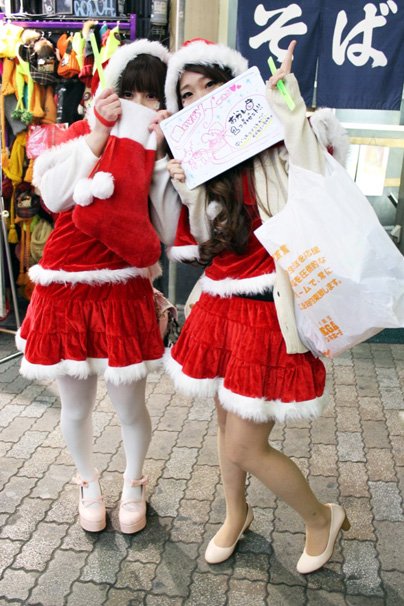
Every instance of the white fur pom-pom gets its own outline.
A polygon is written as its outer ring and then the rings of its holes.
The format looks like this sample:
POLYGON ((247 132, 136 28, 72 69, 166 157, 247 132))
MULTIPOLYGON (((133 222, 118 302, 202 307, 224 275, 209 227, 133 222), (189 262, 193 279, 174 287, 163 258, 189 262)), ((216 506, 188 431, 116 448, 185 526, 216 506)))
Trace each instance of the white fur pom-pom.
POLYGON ((100 199, 107 199, 111 197, 114 191, 114 179, 112 174, 110 173, 100 171, 96 173, 93 177, 92 192, 94 196, 100 199))
POLYGON ((73 199, 75 203, 81 206, 86 206, 90 205, 93 201, 92 186, 92 179, 86 178, 79 180, 76 185, 74 189, 73 195, 73 199))
POLYGON ((213 221, 216 217, 222 210, 222 204, 216 201, 211 201, 208 205, 207 210, 207 214, 209 218, 209 219, 213 221))

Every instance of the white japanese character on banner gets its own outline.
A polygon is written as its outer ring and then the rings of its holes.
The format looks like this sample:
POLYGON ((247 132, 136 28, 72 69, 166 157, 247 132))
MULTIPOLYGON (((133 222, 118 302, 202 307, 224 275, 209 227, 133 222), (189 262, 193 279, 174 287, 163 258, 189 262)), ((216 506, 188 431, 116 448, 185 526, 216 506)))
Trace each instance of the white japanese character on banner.
POLYGON ((268 41, 271 54, 277 57, 278 61, 282 62, 288 50, 279 48, 279 41, 288 36, 295 37, 299 35, 303 35, 307 33, 307 27, 305 23, 301 21, 296 23, 287 25, 288 21, 301 17, 302 11, 299 5, 295 4, 291 4, 283 8, 270 11, 266 11, 263 4, 259 4, 256 8, 254 14, 254 20, 257 25, 261 26, 265 26, 272 17, 276 19, 262 32, 249 38, 249 44, 251 48, 256 49, 268 41))
POLYGON ((364 6, 365 18, 355 26, 351 30, 346 36, 344 40, 342 40, 343 31, 348 22, 346 11, 341 10, 338 14, 334 31, 332 50, 332 55, 334 62, 338 65, 342 65, 346 58, 354 65, 358 67, 365 65, 371 57, 372 61, 372 67, 383 67, 387 65, 387 59, 385 55, 382 51, 372 48, 372 42, 373 30, 378 27, 383 27, 387 22, 386 17, 390 11, 394 14, 398 12, 397 4, 392 0, 388 0, 379 4, 381 14, 377 15, 378 7, 374 4, 369 3, 364 6), (362 42, 353 43, 354 38, 362 34, 362 42))

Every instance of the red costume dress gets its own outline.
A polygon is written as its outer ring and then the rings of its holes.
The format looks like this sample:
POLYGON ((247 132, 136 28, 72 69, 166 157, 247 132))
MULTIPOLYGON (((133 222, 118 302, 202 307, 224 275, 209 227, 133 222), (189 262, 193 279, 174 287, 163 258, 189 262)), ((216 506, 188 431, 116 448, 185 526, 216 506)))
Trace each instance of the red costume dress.
MULTIPOLYGON (((245 418, 260 422, 276 419, 315 417, 320 414, 325 404, 323 396, 325 380, 325 369, 323 363, 309 352, 300 354, 287 354, 273 301, 260 299, 263 293, 270 292, 274 283, 275 269, 273 259, 262 246, 253 233, 261 224, 256 204, 244 186, 244 200, 251 218, 251 233, 245 252, 240 255, 227 250, 215 257, 201 279, 202 295, 193 307, 176 344, 166 354, 166 367, 177 387, 192 396, 212 396, 217 394, 224 408, 245 418)), ((195 257, 196 242, 187 230, 186 210, 184 206, 173 253, 175 258, 195 257)))
MULTIPOLYGON (((129 111, 129 123, 136 124, 132 114, 146 109, 127 101, 122 118, 113 130, 101 160, 94 156, 82 135, 90 132, 86 120, 72 128, 74 139, 48 151, 38 161, 36 180, 49 210, 59 211, 54 230, 48 240, 40 263, 31 268, 30 276, 36 285, 27 313, 17 338, 17 344, 24 353, 20 372, 29 379, 55 378, 63 374, 83 379, 92 374, 102 374, 107 381, 117 384, 139 380, 158 365, 164 350, 156 317, 151 280, 161 272, 158 263, 160 253, 159 238, 148 217, 148 191, 153 205, 151 214, 158 229, 164 226, 167 234, 159 234, 162 240, 169 243, 177 221, 178 205, 176 192, 171 188, 165 159, 154 163, 154 149, 145 149, 119 132, 126 125, 124 114, 129 111), (98 173, 115 177, 115 193, 87 195, 86 208, 74 204, 75 194, 71 192, 81 178, 85 186, 92 186, 88 175, 95 178, 100 167, 105 170, 107 157, 109 173, 98 173), (126 173, 132 180, 131 162, 136 166, 138 182, 133 180, 130 187, 122 187, 122 166, 126 166, 126 173), (112 144, 114 156, 107 155, 112 144), (167 217, 171 217, 171 226, 167 224, 167 217), (123 159, 122 152, 131 155, 123 159)), ((147 123, 143 122, 143 129, 147 129, 147 123)))

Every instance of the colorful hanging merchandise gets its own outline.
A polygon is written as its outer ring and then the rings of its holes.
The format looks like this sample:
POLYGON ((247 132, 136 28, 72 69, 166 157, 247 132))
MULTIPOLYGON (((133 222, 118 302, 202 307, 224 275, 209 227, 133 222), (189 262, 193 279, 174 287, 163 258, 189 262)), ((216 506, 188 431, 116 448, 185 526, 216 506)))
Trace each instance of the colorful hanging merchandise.
POLYGON ((7 22, 1 21, 0 24, 0 58, 6 58, 13 59, 16 55, 16 49, 21 40, 21 36, 24 30, 23 28, 7 22))
POLYGON ((20 242, 16 252, 20 262, 19 275, 17 279, 17 285, 21 287, 21 293, 26 299, 30 299, 34 286, 29 277, 28 272, 31 262, 31 232, 39 221, 40 200, 39 196, 35 194, 29 183, 23 182, 16 188, 15 195, 15 205, 16 217, 15 222, 20 224, 21 232, 20 242))
POLYGON ((119 30, 119 25, 117 25, 113 28, 105 32, 102 38, 102 44, 100 52, 101 61, 103 65, 109 60, 117 49, 118 49, 122 42, 121 37, 119 30))
POLYGON ((45 244, 53 229, 53 228, 50 222, 43 218, 39 218, 36 224, 32 227, 31 234, 31 247, 30 251, 31 255, 31 259, 34 264, 38 263, 42 256, 45 244))
POLYGON ((93 27, 97 25, 97 21, 86 21, 83 25, 81 33, 83 43, 82 58, 81 68, 79 76, 80 79, 84 84, 86 88, 91 89, 91 84, 93 73, 94 61, 94 57, 92 48, 90 40, 90 36, 93 27))
POLYGON ((18 241, 18 236, 16 228, 15 213, 15 199, 17 186, 22 180, 24 172, 25 162, 25 151, 27 139, 27 132, 23 131, 16 136, 7 165, 3 167, 3 171, 13 184, 13 192, 11 197, 9 215, 9 222, 8 241, 15 245, 18 241))
POLYGON ((57 67, 56 53, 52 43, 48 40, 44 38, 40 38, 31 45, 28 50, 29 54, 30 73, 35 83, 45 87, 50 85, 54 85, 56 81, 56 65, 57 67))
POLYGON ((17 99, 17 104, 13 114, 13 118, 17 119, 26 124, 30 124, 34 116, 28 109, 31 103, 34 88, 34 84, 30 72, 29 63, 25 58, 26 50, 22 44, 20 44, 17 49, 17 63, 15 71, 15 87, 17 99), (27 101, 25 101, 25 89, 27 86, 27 101))
POLYGON ((94 95, 100 83, 99 64, 103 70, 107 65, 117 49, 121 44, 122 40, 119 31, 119 25, 116 26, 110 31, 105 24, 99 33, 102 35, 101 42, 101 49, 94 48, 94 38, 92 42, 94 58, 93 75, 91 86, 92 95, 94 95))
POLYGON ((57 70, 58 75, 63 78, 72 78, 79 75, 80 71, 80 66, 78 61, 76 52, 73 47, 73 36, 65 33, 59 37, 57 44, 59 63, 57 70))

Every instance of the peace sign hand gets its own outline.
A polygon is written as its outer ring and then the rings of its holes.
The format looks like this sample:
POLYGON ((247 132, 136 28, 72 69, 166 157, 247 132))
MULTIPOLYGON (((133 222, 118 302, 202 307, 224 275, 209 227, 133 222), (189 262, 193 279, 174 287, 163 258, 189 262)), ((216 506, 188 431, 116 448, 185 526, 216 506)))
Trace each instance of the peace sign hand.
POLYGON ((275 88, 278 81, 284 79, 287 74, 291 73, 293 59, 293 55, 297 42, 298 41, 294 40, 289 44, 286 55, 280 67, 275 74, 270 77, 268 81, 268 87, 275 88))

